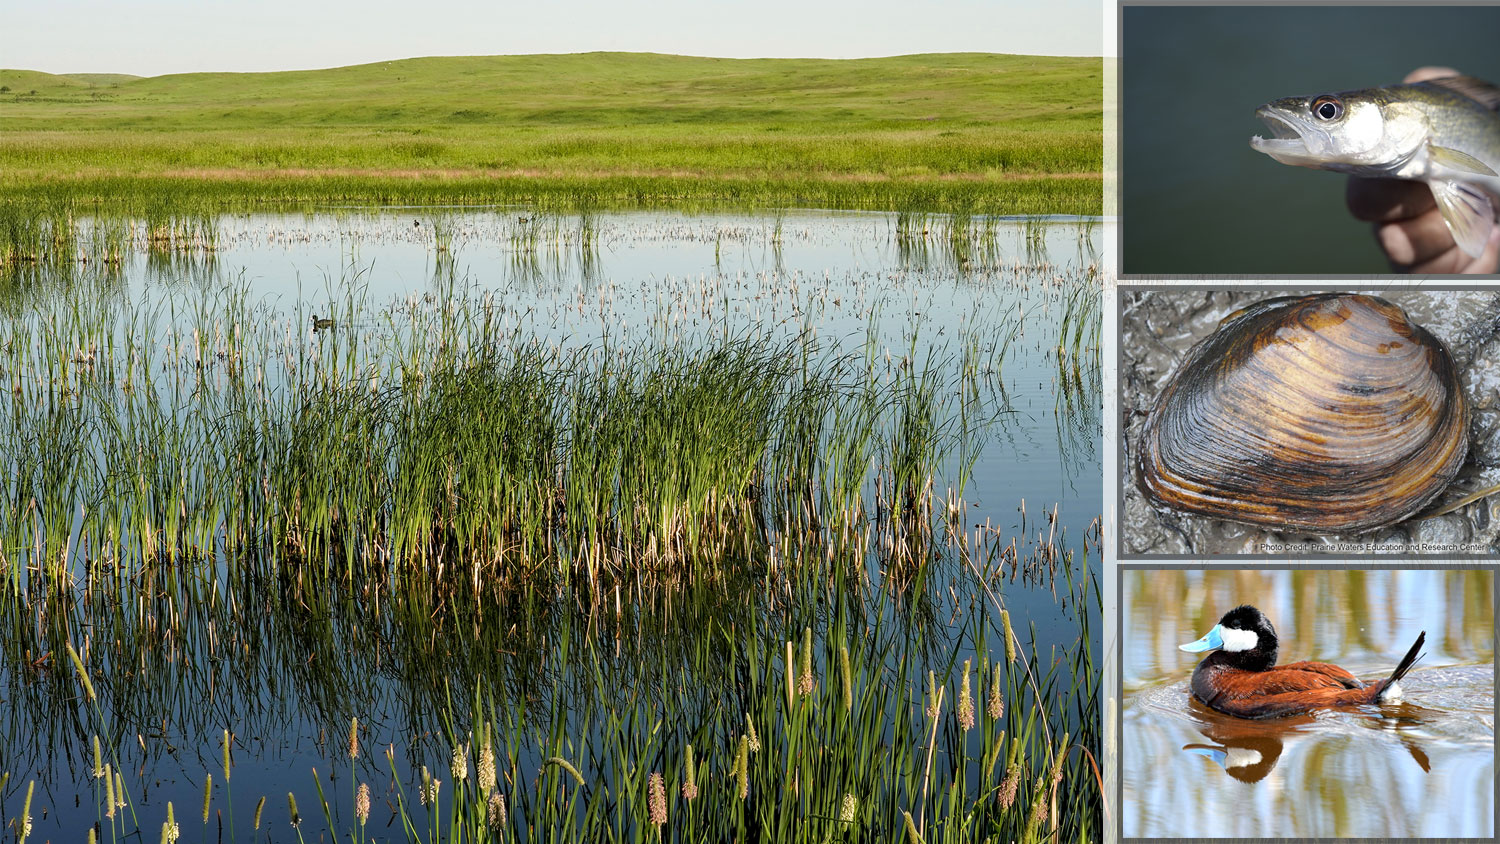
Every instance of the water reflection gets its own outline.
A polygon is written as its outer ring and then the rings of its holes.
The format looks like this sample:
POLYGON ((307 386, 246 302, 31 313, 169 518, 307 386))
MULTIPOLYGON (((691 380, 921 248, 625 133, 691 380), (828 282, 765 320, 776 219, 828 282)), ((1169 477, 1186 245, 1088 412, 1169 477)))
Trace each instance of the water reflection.
POLYGON ((1494 833, 1493 573, 1480 570, 1362 571, 1125 571, 1122 594, 1124 704, 1121 754, 1125 835, 1147 837, 1247 837, 1487 836, 1494 833), (1424 657, 1403 681, 1403 702, 1260 721, 1238 719, 1211 710, 1191 698, 1186 681, 1200 655, 1180 652, 1176 646, 1199 638, 1227 609, 1246 602, 1262 607, 1280 633, 1281 663, 1308 660, 1332 662, 1367 680, 1386 676, 1422 629, 1429 633, 1424 657))

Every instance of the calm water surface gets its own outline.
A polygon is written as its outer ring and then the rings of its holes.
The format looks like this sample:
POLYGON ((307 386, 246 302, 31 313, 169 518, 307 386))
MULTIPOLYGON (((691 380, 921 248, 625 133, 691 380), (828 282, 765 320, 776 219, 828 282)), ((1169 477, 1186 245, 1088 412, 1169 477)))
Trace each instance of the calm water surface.
POLYGON ((1126 571, 1122 599, 1124 701, 1121 740, 1125 836, 1151 837, 1313 838, 1326 837, 1489 837, 1494 833, 1494 577, 1489 571, 1210 571, 1126 571), (1425 656, 1402 682, 1406 700, 1398 704, 1263 721, 1230 718, 1192 701, 1186 682, 1200 657, 1176 647, 1195 640, 1241 602, 1259 606, 1277 629, 1283 663, 1305 660, 1332 662, 1369 681, 1387 675, 1422 630, 1426 630, 1425 656))
MULTIPOLYGON (((441 314, 447 301, 481 300, 496 304, 508 329, 554 345, 657 343, 691 348, 749 331, 814 340, 825 355, 860 355, 876 369, 915 359, 952 371, 966 349, 977 351, 985 412, 976 415, 963 522, 1014 537, 1023 556, 1050 541, 1070 554, 1055 578, 1018 578, 1002 587, 1020 637, 1045 663, 1077 643, 1096 543, 1101 490, 1098 444, 1101 394, 1097 361, 1097 304, 1079 354, 1061 354, 1063 315, 1097 294, 1098 225, 1088 220, 1002 220, 963 230, 940 218, 905 222, 888 215, 788 212, 777 215, 608 214, 588 217, 535 215, 525 210, 334 209, 307 215, 255 215, 219 219, 216 252, 127 255, 123 264, 13 283, 5 308, 12 338, 42 338, 83 300, 161 345, 173 326, 213 325, 228 301, 248 302, 257 330, 294 362, 298 355, 378 354, 403 337, 402 320, 419 311, 441 314), (337 318, 332 332, 312 332, 313 314, 337 318)), ((222 823, 243 829, 263 794, 277 830, 286 830, 284 791, 303 793, 304 831, 324 825, 310 786, 317 768, 336 828, 348 828, 351 780, 390 781, 387 747, 408 787, 422 764, 446 771, 453 732, 442 713, 462 710, 477 681, 500 700, 539 712, 568 695, 571 725, 613 710, 641 678, 654 678, 668 723, 716 708, 738 679, 696 667, 694 689, 664 688, 705 633, 734 637, 768 624, 791 640, 805 623, 818 632, 819 674, 835 610, 827 599, 699 600, 629 612, 629 629, 596 630, 556 607, 495 609, 500 617, 542 618, 524 648, 502 637, 491 618, 449 641, 407 642, 399 617, 372 628, 360 614, 290 607, 229 632, 223 612, 244 595, 265 596, 286 587, 274 582, 164 584, 189 595, 194 617, 176 619, 185 634, 111 666, 98 711, 80 697, 67 660, 37 620, 11 619, 5 669, 0 770, 13 772, 0 794, 7 820, 17 815, 28 779, 37 778, 33 840, 81 840, 98 817, 88 738, 97 715, 116 727, 122 764, 142 786, 136 809, 155 818, 169 799, 196 830, 205 771, 219 771, 222 730, 235 733, 233 786, 215 780, 214 805, 222 823), (344 748, 350 718, 359 717, 365 753, 350 767, 344 748)), ((956 661, 998 647, 992 611, 952 558, 916 614, 873 600, 840 612, 839 629, 877 630, 892 643, 885 660, 918 678, 928 666, 950 677, 956 661)), ((370 829, 401 838, 393 792, 378 792, 370 829)), ((958 482, 963 459, 955 453, 936 471, 939 490, 958 482)), ((520 747, 517 757, 537 763, 537 747, 520 747)))

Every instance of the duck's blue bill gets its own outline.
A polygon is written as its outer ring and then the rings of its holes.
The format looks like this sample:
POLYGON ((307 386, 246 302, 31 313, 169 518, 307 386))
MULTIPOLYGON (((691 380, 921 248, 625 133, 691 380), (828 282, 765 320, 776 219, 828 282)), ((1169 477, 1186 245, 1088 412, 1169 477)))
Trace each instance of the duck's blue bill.
POLYGON ((1180 650, 1193 653, 1208 651, 1223 647, 1223 640, 1221 635, 1222 625, 1216 625, 1210 631, 1197 641, 1179 646, 1180 650))
POLYGON ((1203 756, 1212 760, 1222 767, 1225 767, 1228 756, 1225 748, 1221 747, 1195 744, 1184 745, 1185 751, 1203 756))

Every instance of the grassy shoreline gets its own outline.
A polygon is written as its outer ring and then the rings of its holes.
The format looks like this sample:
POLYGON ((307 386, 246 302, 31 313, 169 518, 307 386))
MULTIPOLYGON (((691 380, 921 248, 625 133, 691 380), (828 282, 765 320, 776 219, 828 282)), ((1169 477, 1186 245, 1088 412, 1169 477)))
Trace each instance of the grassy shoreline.
POLYGON ((858 60, 728 60, 642 54, 420 58, 329 70, 260 74, 189 74, 140 79, 77 77, 1 69, 0 203, 127 206, 177 199, 235 209, 258 203, 374 202, 537 203, 551 206, 647 207, 688 203, 1017 214, 1098 214, 1101 206, 1101 60, 953 53, 858 60))

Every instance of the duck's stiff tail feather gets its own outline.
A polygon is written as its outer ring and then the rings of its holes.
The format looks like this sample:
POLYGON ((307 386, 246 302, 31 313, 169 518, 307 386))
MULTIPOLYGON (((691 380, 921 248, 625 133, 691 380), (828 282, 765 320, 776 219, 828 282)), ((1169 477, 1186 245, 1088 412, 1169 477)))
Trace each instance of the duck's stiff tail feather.
POLYGON ((1422 656, 1419 652, 1425 641, 1425 631, 1422 631, 1406 654, 1387 679, 1379 683, 1376 687, 1377 691, 1374 697, 1375 702, 1386 702, 1400 700, 1403 694, 1398 683, 1422 656))

